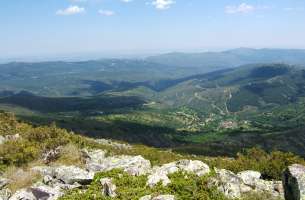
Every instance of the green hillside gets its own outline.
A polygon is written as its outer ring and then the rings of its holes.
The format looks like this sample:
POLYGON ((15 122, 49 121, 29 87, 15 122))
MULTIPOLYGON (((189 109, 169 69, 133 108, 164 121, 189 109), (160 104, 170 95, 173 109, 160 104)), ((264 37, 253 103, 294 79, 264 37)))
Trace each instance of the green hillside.
POLYGON ((139 143, 159 147, 166 147, 181 152, 209 155, 233 155, 242 149, 257 146, 269 151, 275 149, 292 152, 305 156, 305 146, 297 141, 303 141, 304 120, 305 106, 304 91, 305 81, 304 76, 305 72, 301 67, 283 64, 256 64, 243 66, 236 68, 217 71, 204 74, 197 74, 180 78, 164 79, 153 83, 130 86, 124 83, 124 87, 113 89, 99 93, 99 95, 83 97, 44 97, 25 92, 16 93, 4 91, 0 100, 0 109, 15 112, 19 118, 36 125, 49 124, 54 121, 61 127, 81 133, 85 135, 97 138, 102 137, 123 140, 132 143, 139 143))

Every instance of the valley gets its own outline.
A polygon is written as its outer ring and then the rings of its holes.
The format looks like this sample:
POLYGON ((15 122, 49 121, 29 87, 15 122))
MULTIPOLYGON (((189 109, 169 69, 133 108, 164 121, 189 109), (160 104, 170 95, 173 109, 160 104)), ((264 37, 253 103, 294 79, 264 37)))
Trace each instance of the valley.
MULTIPOLYGON (((172 66, 168 63, 152 62, 152 58, 145 60, 106 60, 69 63, 65 62, 33 63, 11 63, 0 66, 0 70, 3 77, 1 81, 0 110, 14 112, 18 118, 34 125, 47 125, 55 122, 58 126, 95 138, 104 138, 120 140, 135 144, 143 144, 161 148, 169 148, 176 152, 215 156, 232 156, 241 150, 253 147, 259 147, 268 151, 277 150, 292 152, 305 157, 305 146, 302 142, 305 138, 302 133, 305 128, 304 122, 305 100, 305 69, 301 65, 276 63, 271 60, 260 59, 268 50, 261 50, 260 57, 259 50, 237 49, 229 52, 244 58, 243 53, 255 52, 256 56, 249 54, 250 62, 271 61, 264 64, 249 64, 238 66, 223 62, 224 68, 217 70, 212 68, 193 65, 186 67, 181 66, 177 67, 172 66)), ((296 58, 290 58, 294 54, 279 50, 269 50, 270 54, 278 53, 299 62, 296 58)))

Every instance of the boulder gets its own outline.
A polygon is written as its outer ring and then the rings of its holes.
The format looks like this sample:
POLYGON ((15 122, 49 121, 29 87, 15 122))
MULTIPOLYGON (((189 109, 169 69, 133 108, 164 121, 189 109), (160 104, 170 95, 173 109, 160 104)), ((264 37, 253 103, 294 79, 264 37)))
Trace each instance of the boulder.
POLYGON ((33 195, 34 195, 36 199, 41 200, 39 199, 48 200, 55 200, 62 196, 64 193, 62 192, 60 187, 51 187, 44 185, 40 185, 38 186, 34 186, 29 189, 33 195))
POLYGON ((250 186, 244 185, 242 179, 236 175, 232 172, 228 170, 223 169, 217 170, 219 169, 215 169, 216 175, 215 179, 212 179, 212 184, 216 186, 220 192, 224 193, 224 195, 230 198, 240 198, 242 193, 246 193, 251 191, 252 190, 250 186))
POLYGON ((142 197, 138 200, 151 200, 152 199, 152 195, 147 195, 142 197))
POLYGON ((49 175, 45 175, 43 178, 42 182, 47 185, 51 185, 54 181, 53 177, 52 177, 49 175))
POLYGON ((90 150, 84 149, 82 150, 83 156, 83 158, 84 156, 87 162, 96 163, 98 164, 102 162, 102 161, 106 156, 106 151, 100 150, 90 150))
POLYGON ((261 192, 269 193, 272 197, 283 199, 284 199, 284 192, 283 185, 281 181, 268 181, 260 179, 256 182, 255 186, 254 191, 261 192))
POLYGON ((157 185, 160 181, 164 187, 165 186, 169 184, 171 182, 167 175, 170 174, 177 172, 179 169, 176 164, 176 162, 170 162, 172 163, 165 164, 161 166, 157 166, 152 169, 151 174, 148 176, 147 185, 151 187, 157 185))
POLYGON ((147 195, 142 197, 138 200, 175 200, 175 197, 172 195, 161 195, 154 197, 151 195, 147 195))
POLYGON ((179 171, 179 167, 177 166, 176 162, 173 162, 165 164, 160 167, 156 168, 157 169, 156 172, 161 171, 163 171, 167 174, 171 174, 179 171))
POLYGON ((160 172, 156 172, 148 176, 148 179, 146 184, 150 187, 155 187, 153 186, 157 185, 160 181, 164 187, 165 186, 169 184, 170 183, 171 183, 170 179, 168 178, 167 173, 166 173, 162 171, 158 171, 160 172))
POLYGON ((20 137, 20 135, 18 134, 14 134, 12 135, 6 135, 5 138, 6 141, 14 141, 19 139, 20 137))
POLYGON ((271 195, 272 197, 279 198, 283 199, 283 190, 281 182, 277 181, 267 181, 259 178, 262 176, 259 172, 253 171, 244 171, 237 174, 237 175, 232 172, 228 170, 222 169, 215 169, 216 177, 210 179, 210 184, 217 187, 217 189, 223 193, 230 198, 240 198, 244 194, 250 192, 267 193, 271 195))
POLYGON ((180 170, 187 171, 185 172, 193 173, 199 176, 202 176, 207 174, 210 173, 210 169, 208 165, 207 165, 201 161, 195 160, 181 160, 176 163, 176 164, 180 170))
POLYGON ((299 164, 296 164, 289 166, 284 172, 283 176, 283 180, 282 180, 284 188, 285 195, 285 199, 290 200, 305 200, 305 166, 299 164))
POLYGON ((248 171, 239 172, 237 175, 238 177, 242 179, 243 182, 247 185, 251 187, 255 187, 255 186, 257 182, 260 178, 261 177, 261 173, 260 172, 248 170, 248 171))
POLYGON ((9 180, 5 178, 0 177, 0 190, 4 188, 5 186, 9 184, 9 180))
POLYGON ((53 167, 45 166, 36 166, 30 169, 34 172, 36 172, 42 175, 43 176, 48 176, 53 177, 54 175, 54 169, 53 167))
POLYGON ((25 189, 18 190, 9 200, 55 200, 62 196, 64 194, 59 187, 50 187, 39 183, 29 188, 25 189))
POLYGON ((202 176, 209 173, 210 171, 209 166, 204 163, 200 161, 194 160, 196 161, 190 160, 180 160, 180 161, 168 163, 163 165, 159 167, 154 167, 151 173, 148 177, 147 185, 151 187, 152 187, 161 182, 163 186, 169 185, 170 181, 167 175, 180 171, 178 170, 185 171, 191 173, 193 173, 199 176, 202 176))
POLYGON ((9 200, 37 200, 33 193, 32 194, 31 190, 27 189, 23 189, 16 191, 9 200))
POLYGON ((0 190, 0 200, 8 200, 11 196, 12 194, 10 190, 6 188, 7 189, 4 189, 0 190))
POLYGON ((98 162, 87 161, 87 169, 90 171, 98 172, 99 171, 109 171, 113 169, 122 169, 126 172, 131 175, 135 175, 135 176, 147 174, 151 169, 151 166, 150 161, 145 159, 141 156, 129 156, 121 155, 123 156, 119 156, 107 157, 105 158, 100 160, 100 162, 96 163, 98 162))
POLYGON ((175 197, 172 195, 160 195, 158 196, 151 199, 153 200, 175 200, 175 197))
POLYGON ((102 194, 105 196, 114 197, 116 196, 115 189, 116 191, 116 186, 117 185, 113 184, 112 179, 108 178, 103 178, 99 180, 101 181, 100 182, 102 186, 102 194))
POLYGON ((62 183, 72 185, 76 183, 83 184, 83 185, 90 184, 94 177, 94 172, 90 172, 88 171, 75 166, 64 166, 50 167, 39 166, 32 168, 33 171, 38 172, 43 176, 44 176, 44 182, 54 181, 55 178, 55 182, 61 181, 62 183))
POLYGON ((58 182, 57 182, 52 185, 50 186, 54 187, 58 187, 63 190, 70 190, 78 188, 82 188, 84 186, 78 183, 70 184, 66 184, 58 182))
POLYGON ((19 134, 15 134, 13 135, 8 135, 4 136, 0 135, 0 145, 3 144, 8 141, 16 140, 20 138, 20 135, 19 134))
POLYGON ((6 141, 5 136, 4 138, 1 134, 0 137, 0 145, 5 143, 6 141))
POLYGON ((62 182, 62 181, 47 175, 43 177, 42 183, 45 185, 55 188, 59 188, 63 190, 69 190, 77 188, 81 188, 82 186, 82 185, 78 183, 68 184, 62 182))
POLYGON ((89 172, 85 170, 75 166, 61 166, 59 167, 54 167, 54 172, 53 176, 57 179, 62 181, 67 184, 72 184, 76 183, 83 184, 83 185, 90 184, 94 177, 94 172, 89 172))
POLYGON ((60 154, 62 147, 61 148, 60 146, 56 148, 46 152, 42 155, 42 159, 45 164, 47 164, 57 159, 60 155, 60 154))

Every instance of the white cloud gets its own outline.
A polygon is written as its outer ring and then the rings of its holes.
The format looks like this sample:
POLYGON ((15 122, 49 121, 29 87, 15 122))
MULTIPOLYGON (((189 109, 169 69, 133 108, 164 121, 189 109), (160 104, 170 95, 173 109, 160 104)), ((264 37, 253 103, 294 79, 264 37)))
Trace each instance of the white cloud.
POLYGON ((156 9, 163 10, 170 8, 171 5, 175 3, 175 1, 171 0, 153 0, 152 5, 154 5, 156 9))
POLYGON ((65 9, 61 9, 56 12, 57 15, 71 15, 80 14, 85 12, 85 8, 77 6, 69 6, 69 7, 65 9))
POLYGON ((123 2, 128 3, 134 1, 132 0, 120 0, 123 2))
POLYGON ((230 6, 226 6, 225 8, 225 12, 228 14, 246 13, 249 13, 255 11, 257 8, 255 6, 244 3, 241 3, 243 4, 232 6, 232 5, 230 6))
POLYGON ((98 10, 99 14, 106 16, 111 16, 115 15, 115 12, 110 10, 99 10, 99 12, 98 10))

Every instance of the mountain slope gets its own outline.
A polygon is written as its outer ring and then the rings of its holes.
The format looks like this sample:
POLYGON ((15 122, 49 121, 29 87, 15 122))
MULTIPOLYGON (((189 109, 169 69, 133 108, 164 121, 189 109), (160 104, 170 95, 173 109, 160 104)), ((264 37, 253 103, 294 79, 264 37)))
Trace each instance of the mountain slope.
POLYGON ((288 64, 295 64, 304 65, 305 50, 257 49, 248 49, 242 48, 219 52, 212 52, 191 54, 185 53, 174 53, 155 56, 140 60, 138 59, 109 59, 74 62, 45 62, 29 63, 15 62, 0 65, 0 97, 3 92, 10 93, 14 93, 22 91, 27 91, 40 96, 51 96, 55 97, 70 96, 84 96, 97 95, 104 92, 115 91, 124 91, 142 86, 158 92, 164 90, 181 82, 187 79, 191 76, 221 70, 225 70, 246 64, 261 63, 277 63, 282 62, 288 64))
POLYGON ((248 106, 260 108, 261 109, 278 105, 284 105, 296 102, 300 98, 304 96, 304 87, 305 83, 304 76, 305 71, 285 64, 259 64, 257 65, 249 65, 226 71, 220 71, 214 78, 211 73, 210 76, 204 75, 193 77, 172 87, 165 90, 158 94, 161 101, 165 102, 171 105, 179 106, 188 105, 195 109, 202 110, 215 106, 224 113, 241 111, 248 106))
POLYGON ((157 90, 160 86, 154 86, 155 82, 165 79, 173 79, 180 78, 186 75, 191 75, 197 72, 192 69, 163 65, 149 62, 142 60, 114 59, 104 59, 104 60, 73 62, 52 62, 30 63, 9 63, 0 65, 0 91, 13 92, 27 91, 42 96, 53 96, 57 97, 68 96, 81 96, 96 95, 102 92, 112 90, 124 90, 140 86, 147 86, 157 90))

